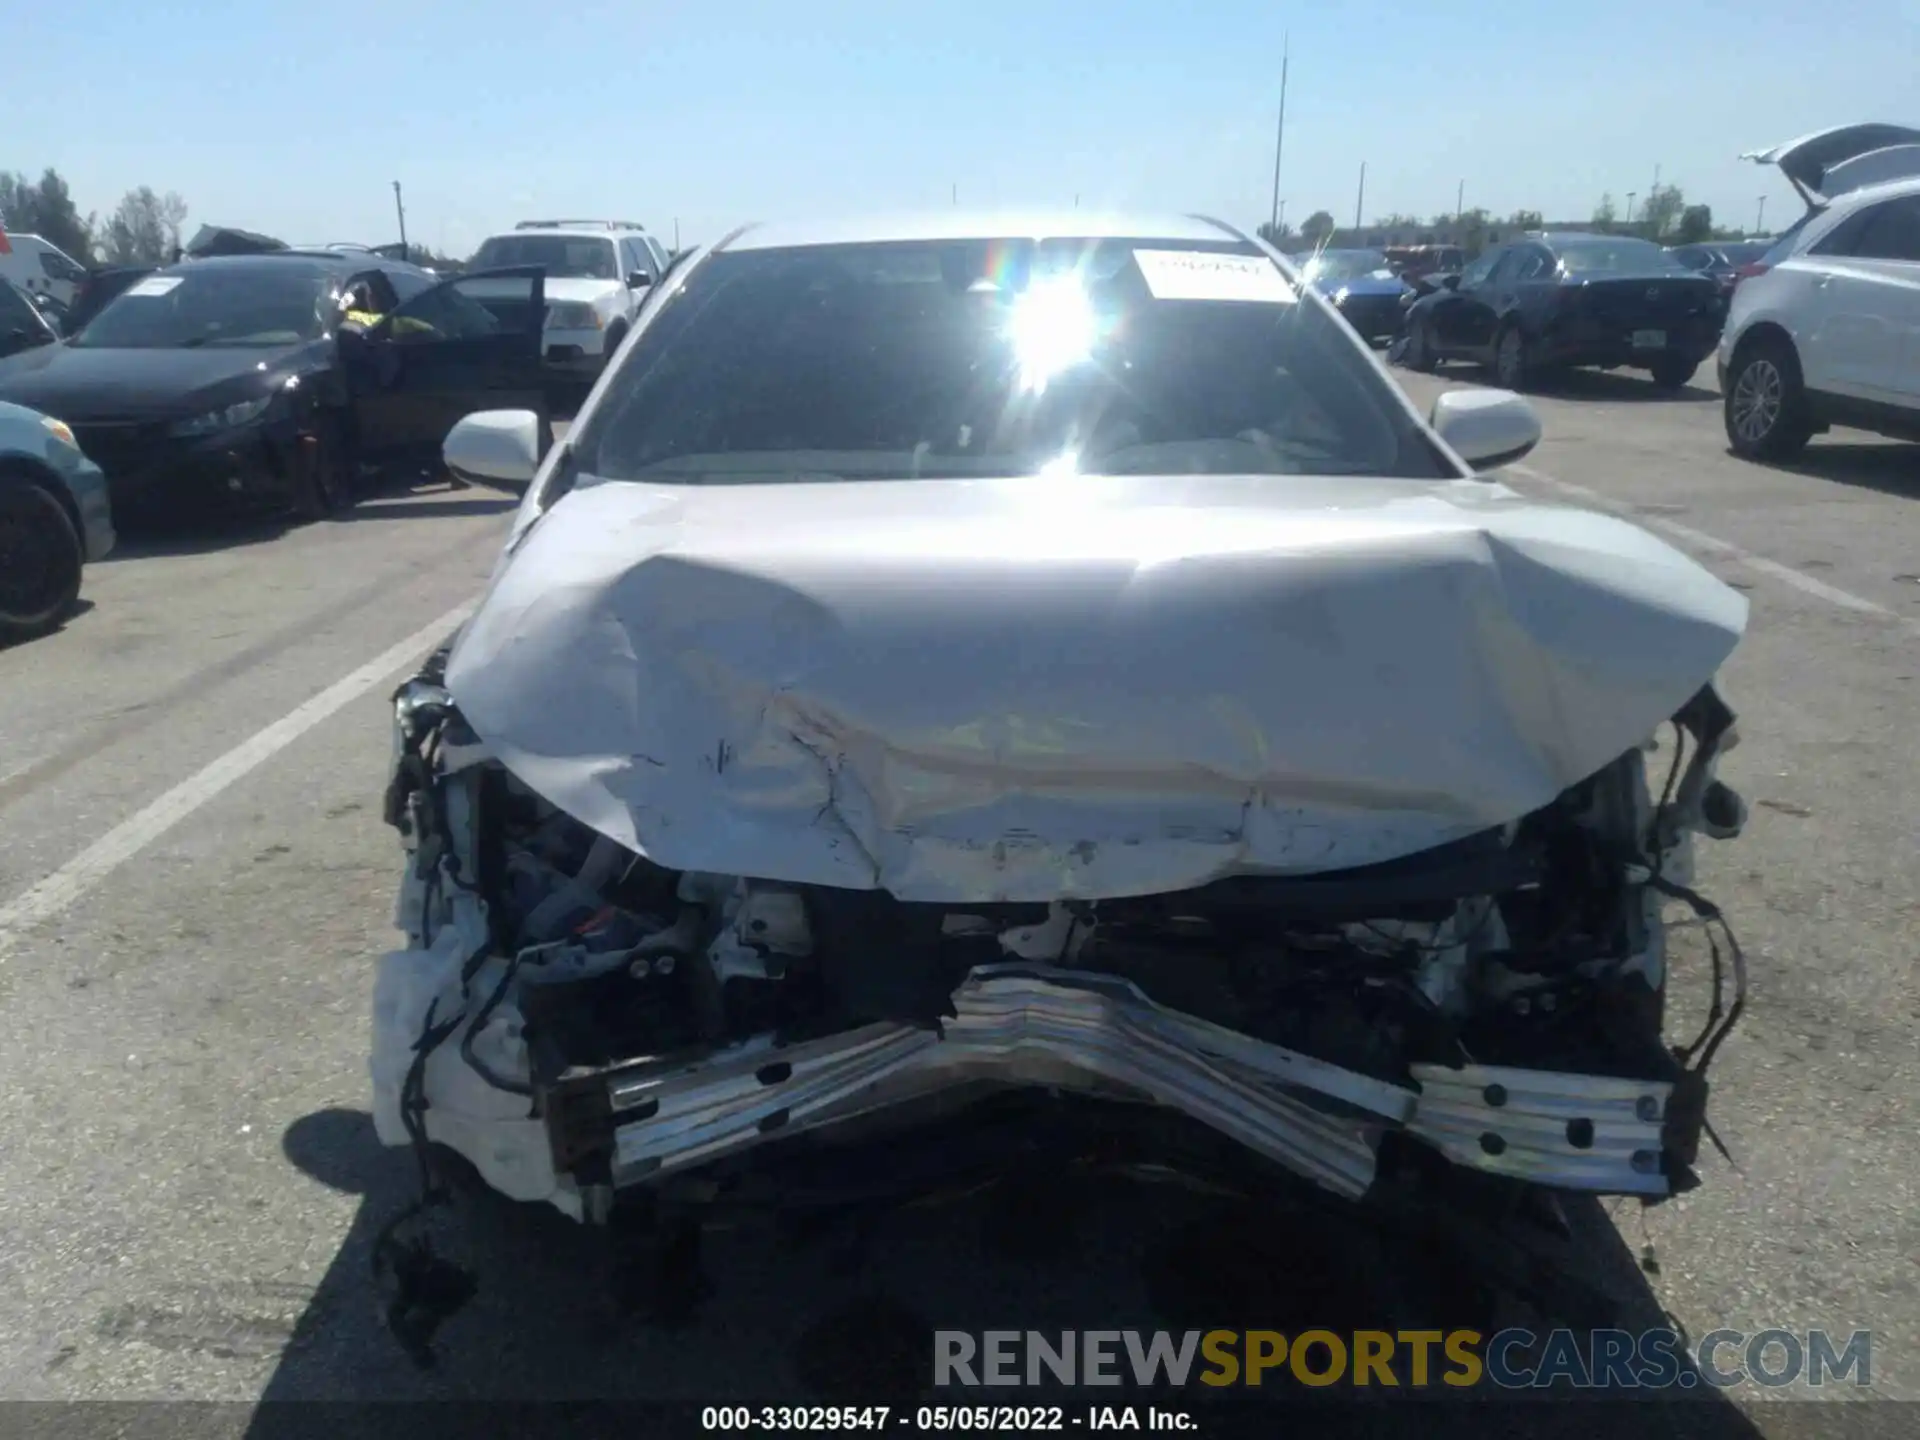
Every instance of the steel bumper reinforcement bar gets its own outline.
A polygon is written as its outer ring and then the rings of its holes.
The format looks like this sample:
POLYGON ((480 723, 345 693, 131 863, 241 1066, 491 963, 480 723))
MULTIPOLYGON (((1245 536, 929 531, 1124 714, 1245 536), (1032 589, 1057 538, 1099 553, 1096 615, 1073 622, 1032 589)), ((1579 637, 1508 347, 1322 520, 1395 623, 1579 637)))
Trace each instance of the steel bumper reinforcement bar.
POLYGON ((1389 1129, 1406 1130, 1463 1167, 1571 1190, 1663 1196, 1669 1192, 1662 1133, 1672 1084, 1500 1067, 1414 1064, 1411 1088, 1370 1077, 1157 1005, 1130 982, 1113 976, 1012 962, 976 968, 953 994, 954 1014, 939 1031, 886 1022, 781 1047, 748 1042, 697 1061, 628 1068, 609 1080, 616 1185, 632 1185, 728 1156, 768 1139, 853 1118, 967 1082, 1047 1086, 1114 1098, 1151 1101, 1189 1116, 1338 1194, 1357 1198, 1372 1184, 1380 1136, 1389 1129))

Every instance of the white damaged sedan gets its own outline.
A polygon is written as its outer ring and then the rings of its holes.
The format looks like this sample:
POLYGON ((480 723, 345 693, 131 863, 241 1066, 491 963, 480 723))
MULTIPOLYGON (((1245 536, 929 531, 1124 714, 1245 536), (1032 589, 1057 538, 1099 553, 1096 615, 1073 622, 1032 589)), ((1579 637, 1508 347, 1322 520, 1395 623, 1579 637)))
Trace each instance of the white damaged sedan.
POLYGON ((397 917, 409 940, 378 968, 372 1054, 376 1125, 387 1143, 451 1146, 498 1191, 600 1222, 626 1191, 720 1194, 736 1175, 1021 1091, 1038 1104, 1158 1118, 1359 1200, 1392 1164, 1485 1172, 1505 1183, 1659 1198, 1692 1186, 1711 1055, 1739 1012, 1741 963, 1699 1038, 1664 1039, 1667 899, 1719 917, 1690 887, 1693 837, 1737 835, 1745 806, 1714 774, 1735 726, 1712 682, 1744 632, 1746 601, 1671 547, 1619 519, 1537 503, 1481 476, 1539 440, 1526 402, 1501 392, 1446 394, 1424 420, 1337 315, 1262 244, 1214 221, 943 214, 922 221, 739 230, 666 276, 566 440, 538 460, 535 415, 500 411, 463 420, 445 446, 456 471, 531 485, 489 589, 457 639, 396 696, 396 766, 386 811, 409 851, 397 917))

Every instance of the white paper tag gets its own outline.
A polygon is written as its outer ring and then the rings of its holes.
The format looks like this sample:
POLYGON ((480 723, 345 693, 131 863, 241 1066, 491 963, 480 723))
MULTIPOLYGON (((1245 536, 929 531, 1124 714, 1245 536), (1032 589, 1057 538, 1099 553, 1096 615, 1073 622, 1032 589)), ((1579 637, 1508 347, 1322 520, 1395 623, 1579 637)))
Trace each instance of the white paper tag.
POLYGON ((1294 303, 1297 297, 1285 275, 1265 256, 1208 253, 1189 250, 1134 250, 1134 257, 1153 297, 1163 300, 1231 301, 1282 304, 1294 303))
POLYGON ((164 296, 179 285, 184 277, 161 275, 155 275, 144 278, 127 289, 126 294, 141 297, 153 297, 164 296))

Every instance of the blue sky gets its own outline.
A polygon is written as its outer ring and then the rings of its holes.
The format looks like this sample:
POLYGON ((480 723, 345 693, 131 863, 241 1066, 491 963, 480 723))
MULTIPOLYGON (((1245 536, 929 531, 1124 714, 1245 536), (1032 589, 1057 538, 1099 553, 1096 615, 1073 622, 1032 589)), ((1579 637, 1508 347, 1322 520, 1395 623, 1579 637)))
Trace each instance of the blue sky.
POLYGON ((1283 34, 1292 52, 1282 190, 1293 223, 1319 207, 1350 220, 1364 161, 1367 214, 1450 210, 1463 180, 1467 205, 1584 218, 1603 192, 1645 194, 1656 173, 1744 225, 1764 192, 1770 228, 1800 210, 1781 178, 1736 160, 1738 152, 1849 119, 1919 122, 1920 0, 1856 0, 1844 7, 1785 0, 1694 5, 1621 0, 1503 6, 1374 1, 1291 6, 1234 0, 1035 0, 924 6, 905 0, 736 1, 722 6, 556 2, 247 4, 208 0, 191 7, 9 0, 3 26, 12 60, 0 110, 0 169, 60 168, 84 209, 106 210, 139 183, 183 194, 191 219, 259 228, 298 241, 393 239, 392 179, 404 182, 410 236, 458 254, 518 218, 566 213, 632 218, 693 243, 747 219, 950 204, 1035 202, 1203 211, 1252 226, 1268 214, 1283 34))

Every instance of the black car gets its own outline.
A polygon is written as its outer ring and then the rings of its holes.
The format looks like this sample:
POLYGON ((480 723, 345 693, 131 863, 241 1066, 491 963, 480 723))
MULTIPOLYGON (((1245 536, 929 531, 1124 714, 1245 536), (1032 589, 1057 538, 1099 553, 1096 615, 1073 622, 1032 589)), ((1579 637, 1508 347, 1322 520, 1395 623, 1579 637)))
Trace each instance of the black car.
POLYGON ((197 497, 288 506, 307 518, 323 516, 350 502, 362 467, 404 462, 433 464, 448 429, 467 412, 493 408, 545 409, 540 346, 545 286, 538 266, 497 270, 440 282, 419 268, 367 254, 286 251, 182 262, 137 279, 76 335, 0 362, 0 399, 29 406, 71 424, 82 448, 109 476, 116 515, 177 511, 197 497), (364 330, 345 321, 349 306, 381 317, 364 330))
POLYGON ((140 279, 154 272, 157 267, 151 265, 100 266, 91 269, 76 283, 75 292, 66 317, 65 329, 68 334, 77 333, 115 298, 140 279))
POLYGON ((1711 277, 1721 288, 1723 296, 1729 296, 1748 267, 1762 259, 1775 242, 1771 240, 1755 241, 1715 241, 1669 247, 1669 252, 1685 269, 1711 277))
POLYGON ((1492 249, 1408 309, 1403 363, 1415 370, 1431 370, 1439 360, 1467 359, 1491 366, 1501 385, 1518 390, 1551 371, 1580 366, 1645 368, 1662 389, 1680 389, 1715 348, 1727 305, 1715 281, 1687 270, 1659 245, 1638 238, 1568 233, 1524 237, 1492 249))
POLYGON ((54 344, 59 340, 59 329, 35 300, 4 277, 0 277, 0 359, 54 344))

